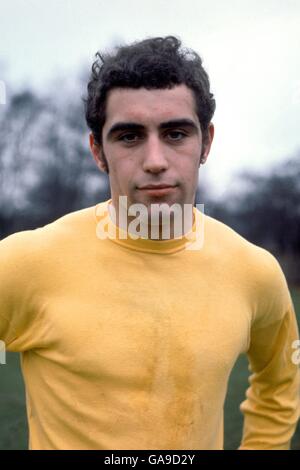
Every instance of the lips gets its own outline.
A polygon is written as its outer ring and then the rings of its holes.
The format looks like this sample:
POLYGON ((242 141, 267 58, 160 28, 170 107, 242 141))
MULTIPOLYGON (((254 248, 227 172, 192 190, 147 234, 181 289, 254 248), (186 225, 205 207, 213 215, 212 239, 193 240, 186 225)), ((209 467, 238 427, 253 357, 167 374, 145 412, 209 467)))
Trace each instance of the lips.
POLYGON ((175 187, 175 185, 165 184, 156 185, 152 184, 149 184, 149 185, 138 188, 139 189, 143 189, 141 190, 148 189, 162 189, 175 187))
POLYGON ((158 197, 164 196, 169 194, 173 192, 176 188, 176 186, 172 185, 161 184, 159 185, 148 185, 140 188, 138 189, 142 191, 149 196, 158 197))

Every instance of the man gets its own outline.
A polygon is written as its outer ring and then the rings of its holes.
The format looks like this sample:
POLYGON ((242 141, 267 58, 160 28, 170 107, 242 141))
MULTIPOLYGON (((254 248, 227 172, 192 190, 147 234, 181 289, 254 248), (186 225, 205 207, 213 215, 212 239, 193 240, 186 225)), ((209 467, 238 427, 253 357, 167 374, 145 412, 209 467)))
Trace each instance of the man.
POLYGON ((157 205, 188 207, 194 206, 200 164, 207 160, 215 130, 211 121, 215 107, 207 75, 197 54, 183 48, 175 37, 149 39, 119 48, 114 53, 99 57, 93 65, 86 103, 86 119, 91 130, 90 141, 91 151, 100 169, 109 175, 112 199, 65 216, 43 227, 9 236, 0 243, 0 336, 9 350, 22 352, 22 369, 25 380, 31 449, 223 449, 223 408, 229 375, 238 356, 247 352, 252 372, 249 389, 241 408, 245 416, 243 436, 240 449, 288 449, 298 419, 299 401, 299 372, 292 359, 294 343, 298 337, 294 308, 284 275, 276 259, 267 251, 249 242, 227 226, 193 208, 190 214, 180 219, 181 236, 177 236, 176 222, 185 212, 172 213, 167 223, 164 212, 152 222, 152 215, 157 215, 157 205), (140 210, 147 208, 138 224, 148 228, 148 236, 139 236, 133 208, 137 203, 140 210), (167 224, 170 228, 169 237, 164 236, 167 224), (198 232, 204 234, 199 245, 198 232))

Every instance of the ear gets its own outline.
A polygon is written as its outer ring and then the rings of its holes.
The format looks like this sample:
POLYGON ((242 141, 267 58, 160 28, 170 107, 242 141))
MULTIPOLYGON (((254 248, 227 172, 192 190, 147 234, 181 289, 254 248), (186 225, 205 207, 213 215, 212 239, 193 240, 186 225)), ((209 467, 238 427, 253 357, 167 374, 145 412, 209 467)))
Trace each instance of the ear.
POLYGON ((201 163, 203 164, 205 163, 208 157, 211 147, 214 136, 214 127, 213 123, 210 123, 207 130, 206 137, 205 141, 203 142, 201 156, 200 161, 200 165, 201 163))
POLYGON ((90 149, 94 159, 98 167, 102 172, 107 173, 108 173, 107 163, 103 157, 101 145, 96 142, 93 134, 91 132, 89 135, 89 139, 90 149))

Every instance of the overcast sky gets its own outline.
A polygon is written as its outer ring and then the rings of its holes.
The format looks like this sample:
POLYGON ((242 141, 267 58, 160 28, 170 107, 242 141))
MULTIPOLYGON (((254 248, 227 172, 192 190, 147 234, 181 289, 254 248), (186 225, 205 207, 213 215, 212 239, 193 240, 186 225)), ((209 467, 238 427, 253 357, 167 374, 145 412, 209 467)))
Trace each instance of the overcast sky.
POLYGON ((215 125, 215 138, 210 155, 200 174, 215 190, 220 196, 227 189, 234 174, 244 168, 263 168, 295 154, 300 147, 300 0, 104 0, 0 0, 0 80, 4 81, 8 92, 27 84, 42 90, 55 75, 76 74, 81 66, 90 67, 96 51, 107 48, 113 43, 141 39, 149 36, 173 34, 181 38, 185 46, 193 48, 200 54, 210 77, 212 90, 216 97, 217 107, 213 121, 215 125))

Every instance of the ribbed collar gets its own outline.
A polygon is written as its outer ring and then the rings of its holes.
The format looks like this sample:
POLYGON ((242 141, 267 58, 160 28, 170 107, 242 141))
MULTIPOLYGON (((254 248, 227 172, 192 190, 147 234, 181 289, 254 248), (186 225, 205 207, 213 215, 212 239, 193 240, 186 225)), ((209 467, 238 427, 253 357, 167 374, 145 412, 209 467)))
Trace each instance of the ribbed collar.
POLYGON ((96 204, 95 209, 95 214, 96 222, 98 223, 104 219, 110 222, 112 229, 111 233, 108 229, 108 223, 105 228, 105 233, 110 240, 122 246, 132 250, 151 253, 162 254, 171 254, 186 249, 191 250, 200 249, 203 241, 204 227, 204 217, 206 216, 195 207, 193 207, 193 225, 190 231, 183 236, 171 239, 161 240, 153 240, 141 237, 134 239, 130 236, 130 232, 124 230, 113 222, 108 208, 108 204, 112 204, 112 199, 96 204))

